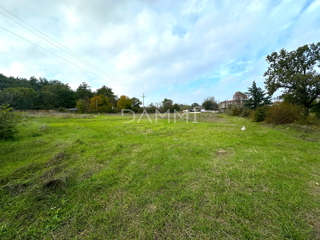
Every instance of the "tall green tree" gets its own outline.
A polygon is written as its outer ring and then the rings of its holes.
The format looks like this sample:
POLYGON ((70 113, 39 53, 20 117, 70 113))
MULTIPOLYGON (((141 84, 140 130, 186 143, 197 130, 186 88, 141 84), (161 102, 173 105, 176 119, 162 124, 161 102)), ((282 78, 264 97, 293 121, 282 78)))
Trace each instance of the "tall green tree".
POLYGON ((255 109, 259 107, 261 107, 265 105, 271 104, 271 97, 266 94, 260 87, 257 87, 255 82, 254 80, 252 86, 248 88, 248 92, 244 93, 247 95, 248 99, 246 100, 244 100, 244 106, 251 109, 255 109))
POLYGON ((17 127, 18 125, 21 121, 21 116, 11 111, 12 108, 9 108, 9 105, 5 104, 1 104, 3 105, 0 105, 0 139, 12 138, 18 131, 17 127))
POLYGON ((107 87, 104 84, 101 88, 97 89, 97 90, 96 94, 99 95, 104 95, 104 96, 109 98, 110 99, 114 99, 116 96, 111 88, 107 87))
POLYGON ((166 112, 167 110, 172 111, 173 109, 173 100, 165 98, 162 102, 161 112, 162 110, 162 112, 166 112))
POLYGON ((269 64, 268 70, 263 74, 266 78, 265 82, 267 90, 270 95, 274 94, 278 89, 282 90, 282 94, 280 97, 286 101, 304 106, 306 110, 306 114, 308 114, 310 108, 320 104, 320 102, 315 101, 320 95, 320 74, 315 69, 316 67, 320 67, 320 42, 315 44, 305 45, 296 49, 297 50, 289 51, 283 49, 278 52, 274 52, 266 57, 266 60, 269 64))
POLYGON ((89 83, 83 82, 78 86, 78 87, 76 91, 76 95, 77 99, 89 99, 93 97, 93 94, 91 88, 88 84, 89 83))
POLYGON ((33 109, 34 105, 34 101, 35 97, 39 94, 32 88, 21 87, 18 87, 14 88, 6 88, 2 91, 0 93, 0 98, 1 102, 6 104, 10 104, 11 107, 18 109, 22 109, 26 110, 27 109, 33 109))
POLYGON ((191 106, 192 108, 197 106, 201 106, 197 103, 192 103, 191 106))
POLYGON ((131 97, 132 107, 131 109, 136 112, 138 112, 141 108, 142 103, 138 98, 134 97, 132 99, 131 97))
POLYGON ((48 106, 52 106, 55 108, 63 107, 68 108, 74 107, 75 105, 75 94, 68 84, 65 84, 57 80, 52 80, 54 81, 50 81, 50 85, 45 85, 41 90, 42 94, 39 95, 44 98, 42 99, 41 100, 43 105, 48 110, 48 106))

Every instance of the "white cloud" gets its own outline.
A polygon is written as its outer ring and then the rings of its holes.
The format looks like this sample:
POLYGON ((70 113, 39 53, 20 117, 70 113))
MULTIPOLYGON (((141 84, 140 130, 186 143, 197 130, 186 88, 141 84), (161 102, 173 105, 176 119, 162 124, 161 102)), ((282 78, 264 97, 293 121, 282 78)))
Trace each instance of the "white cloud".
MULTIPOLYGON (((34 1, 34 4, 27 4, 22 0, 4 2, 3 7, 13 13, 106 72, 108 76, 75 59, 6 18, 0 15, 0 26, 7 27, 12 31, 70 61, 90 71, 95 72, 99 77, 82 70, 0 29, 2 39, 0 45, 0 73, 28 78, 34 75, 41 74, 48 79, 58 79, 75 88, 84 80, 94 88, 106 85, 112 87, 118 95, 140 96, 143 92, 147 95, 146 102, 158 102, 171 97, 176 102, 201 102, 205 97, 213 95, 221 100, 230 99, 235 91, 246 91, 254 79, 263 88, 263 73, 266 69, 265 56, 282 48, 294 49, 304 44, 319 41, 320 27, 318 19, 320 7, 320 1, 315 1, 304 10, 306 1, 263 1, 253 0, 248 2, 236 1, 157 1, 120 1, 106 0, 86 1, 82 0, 58 1, 34 1)), ((0 12, 5 13, 1 8, 0 12)))

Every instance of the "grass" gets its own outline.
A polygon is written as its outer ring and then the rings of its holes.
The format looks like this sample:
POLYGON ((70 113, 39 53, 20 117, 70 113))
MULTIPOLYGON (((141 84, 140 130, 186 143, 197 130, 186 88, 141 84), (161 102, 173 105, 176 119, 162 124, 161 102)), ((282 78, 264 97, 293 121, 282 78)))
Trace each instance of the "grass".
POLYGON ((206 113, 197 115, 198 123, 187 122, 182 119, 168 123, 166 118, 151 122, 145 117, 139 122, 124 123, 131 120, 130 116, 80 115, 26 115, 26 120, 15 140, 0 142, 0 239, 192 239, 320 239, 320 195, 319 132, 305 128, 301 129, 293 125, 282 127, 272 127, 251 122, 241 118, 206 113), (247 131, 239 130, 244 125, 247 131))

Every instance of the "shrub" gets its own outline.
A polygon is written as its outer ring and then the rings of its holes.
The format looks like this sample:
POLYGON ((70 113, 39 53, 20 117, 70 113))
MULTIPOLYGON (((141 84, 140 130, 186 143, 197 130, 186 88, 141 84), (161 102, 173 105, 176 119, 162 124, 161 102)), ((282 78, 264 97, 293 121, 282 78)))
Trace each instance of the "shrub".
POLYGON ((316 106, 312 108, 310 112, 314 113, 315 114, 315 118, 316 116, 319 120, 320 118, 320 105, 316 105, 316 106))
POLYGON ((18 132, 17 127, 21 120, 21 116, 11 111, 13 109, 8 107, 10 105, 1 105, 0 108, 0 139, 4 139, 11 138, 18 132))
POLYGON ((248 118, 249 117, 251 112, 252 112, 252 110, 248 108, 243 108, 240 115, 241 117, 248 118))
POLYGON ((256 110, 251 112, 250 114, 250 118, 251 117, 253 121, 257 122, 261 122, 265 120, 267 113, 267 112, 269 108, 268 106, 263 106, 256 109, 256 110))
POLYGON ((292 123, 298 120, 303 118, 303 108, 300 106, 289 103, 282 102, 282 103, 274 105, 270 107, 267 113, 266 120, 266 122, 276 124, 283 124, 292 123))
POLYGON ((307 116, 303 116, 296 121, 299 124, 304 125, 308 125, 319 126, 320 124, 320 120, 316 115, 311 113, 311 114, 307 116))
POLYGON ((242 112, 242 108, 240 107, 234 106, 233 105, 229 111, 228 109, 229 114, 232 116, 239 116, 241 113, 242 112))

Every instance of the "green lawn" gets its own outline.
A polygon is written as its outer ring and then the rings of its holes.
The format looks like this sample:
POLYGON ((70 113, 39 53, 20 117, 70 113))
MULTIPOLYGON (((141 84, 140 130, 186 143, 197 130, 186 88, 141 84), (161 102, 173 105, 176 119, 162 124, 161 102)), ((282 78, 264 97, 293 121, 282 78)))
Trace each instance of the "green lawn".
POLYGON ((18 136, 14 140, 0 141, 0 239, 209 239, 320 239, 320 141, 319 132, 308 127, 272 127, 251 122, 245 119, 205 113, 197 115, 198 123, 187 122, 182 119, 168 123, 168 119, 161 119, 151 124, 145 116, 140 122, 125 123, 132 117, 87 115, 71 115, 27 116, 18 136), (242 126, 246 127, 247 131, 241 131, 242 126))

